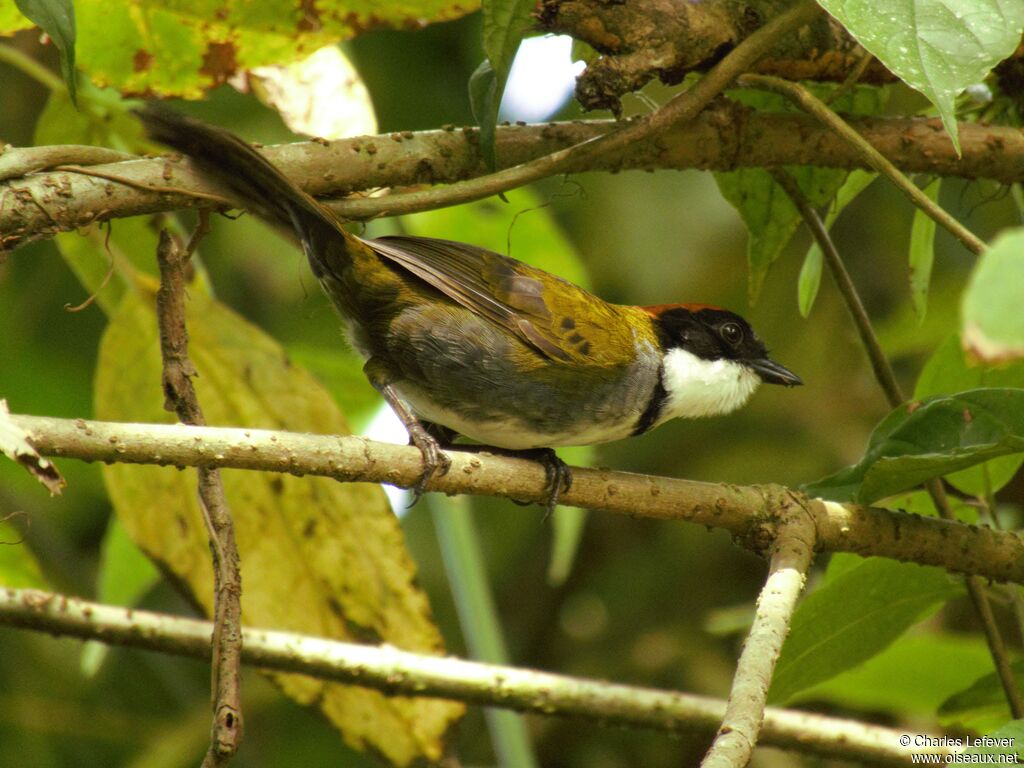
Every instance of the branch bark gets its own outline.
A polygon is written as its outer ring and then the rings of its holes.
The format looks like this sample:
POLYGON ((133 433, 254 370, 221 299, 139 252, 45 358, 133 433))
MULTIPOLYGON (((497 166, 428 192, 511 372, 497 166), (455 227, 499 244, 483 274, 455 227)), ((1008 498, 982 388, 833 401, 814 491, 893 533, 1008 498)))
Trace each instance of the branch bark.
MULTIPOLYGON (((719 171, 788 165, 814 165, 852 169, 868 167, 858 150, 806 115, 760 114, 732 102, 720 101, 689 122, 672 126, 658 136, 632 142, 621 153, 581 158, 568 163, 561 173, 692 168, 719 171)), ((132 186, 68 171, 45 171, 0 183, 0 253, 52 235, 110 219, 175 210, 205 204, 196 193, 223 197, 225 193, 208 182, 185 161, 153 158, 92 166, 95 171, 127 180, 132 186)), ((311 194, 330 197, 383 187, 451 183, 487 173, 479 152, 477 129, 448 129, 341 140, 325 144, 305 142, 266 148, 266 155, 311 194)), ((939 121, 913 118, 869 118, 848 120, 855 131, 904 172, 991 179, 1006 183, 1024 180, 1024 134, 1015 128, 965 123, 959 126, 963 155, 958 157, 939 121)), ((524 126, 503 126, 498 129, 499 168, 514 166, 612 132, 619 124, 607 120, 524 126)), ((347 199, 331 206, 344 219, 370 218, 395 212, 393 197, 347 199)), ((2 157, 9 167, 39 168, 39 148, 8 149, 2 157)), ((58 147, 51 150, 62 164, 88 165, 96 156, 58 147)), ((452 204, 441 193, 432 207, 452 204)))
POLYGON ((814 523, 800 499, 793 498, 781 513, 777 536, 773 546, 769 575, 759 597, 753 624, 740 657, 722 724, 712 745, 701 764, 703 768, 730 768, 747 765, 757 742, 764 718, 768 694, 774 669, 790 627, 797 600, 804 586, 807 572, 812 562, 816 544, 814 523))
MULTIPOLYGON (((198 469, 198 493, 208 533, 214 573, 214 630, 210 648, 211 662, 211 695, 213 715, 210 746, 203 762, 203 768, 215 768, 226 764, 237 752, 243 733, 240 686, 241 644, 241 577, 239 557, 232 520, 219 471, 215 467, 203 466, 198 469)), ((192 383, 196 371, 188 355, 185 301, 186 286, 185 269, 196 246, 209 228, 205 214, 187 246, 183 247, 167 230, 161 230, 157 252, 161 280, 157 298, 157 314, 159 329, 165 409, 174 412, 183 423, 205 427, 205 418, 192 383)))
MULTIPOLYGON (((680 83, 687 73, 705 70, 727 51, 735 47, 765 21, 790 5, 784 0, 748 0, 740 4, 731 0, 705 0, 699 3, 680 3, 673 0, 636 0, 614 3, 603 0, 541 0, 539 22, 544 31, 567 34, 592 46, 600 55, 577 80, 576 96, 585 109, 605 108, 619 111, 621 97, 656 78, 669 85, 680 83)), ((796 80, 821 80, 842 81, 857 67, 863 49, 830 17, 823 15, 773 45, 768 55, 757 63, 754 70, 796 80)), ((895 78, 878 62, 862 73, 867 83, 892 82, 895 78)))
MULTIPOLYGON (((649 728, 671 732, 715 729, 725 711, 725 702, 708 697, 629 686, 522 669, 412 653, 392 647, 359 645, 271 630, 244 629, 243 662, 270 671, 293 672, 367 687, 394 694, 441 697, 547 715, 582 717, 602 724, 649 728)), ((208 655, 212 629, 210 622, 104 605, 38 590, 0 588, 0 624, 201 659, 208 655)), ((901 731, 792 710, 768 708, 765 712, 761 743, 787 749, 877 765, 910 766, 910 752, 948 754, 942 747, 900 747, 901 731)))
MULTIPOLYGON (((155 424, 132 424, 13 415, 10 420, 30 433, 30 442, 42 455, 96 461, 154 464, 164 466, 210 466, 328 476, 343 481, 382 482, 407 488, 416 483, 422 473, 420 452, 416 448, 375 442, 360 437, 301 434, 266 430, 155 424)), ((1024 540, 1015 533, 872 507, 810 499, 806 504, 814 520, 820 549, 886 557, 940 567, 996 580, 1024 583, 1024 540)), ((775 536, 775 513, 784 507, 793 492, 779 486, 734 486, 585 468, 573 468, 574 486, 560 498, 563 504, 647 518, 686 521, 731 532, 739 544, 759 553, 767 552, 775 536)), ((548 494, 544 469, 533 461, 452 450, 450 472, 429 482, 427 491, 498 496, 544 504, 548 494)))

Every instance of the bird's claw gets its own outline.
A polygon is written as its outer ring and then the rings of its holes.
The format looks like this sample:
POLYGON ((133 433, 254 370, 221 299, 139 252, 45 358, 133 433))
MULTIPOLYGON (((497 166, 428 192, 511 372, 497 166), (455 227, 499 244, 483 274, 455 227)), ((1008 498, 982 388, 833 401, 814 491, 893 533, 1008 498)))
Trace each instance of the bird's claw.
POLYGON ((411 430, 409 441, 421 451, 423 471, 419 479, 410 489, 413 495, 412 500, 408 506, 410 508, 416 504, 426 490, 427 484, 436 476, 447 474, 451 465, 451 459, 442 451, 439 441, 425 430, 411 430))
POLYGON ((557 456, 553 449, 545 449, 544 455, 538 459, 544 467, 546 479, 545 490, 549 493, 545 506, 545 518, 551 515, 557 505, 561 494, 570 490, 573 482, 572 472, 569 466, 557 456))
POLYGON ((552 514, 558 503, 561 494, 567 492, 571 489, 573 480, 571 469, 564 461, 559 458, 553 449, 549 448, 540 448, 516 452, 521 456, 537 461, 542 465, 545 471, 545 490, 547 498, 544 504, 545 510, 545 520, 552 514))

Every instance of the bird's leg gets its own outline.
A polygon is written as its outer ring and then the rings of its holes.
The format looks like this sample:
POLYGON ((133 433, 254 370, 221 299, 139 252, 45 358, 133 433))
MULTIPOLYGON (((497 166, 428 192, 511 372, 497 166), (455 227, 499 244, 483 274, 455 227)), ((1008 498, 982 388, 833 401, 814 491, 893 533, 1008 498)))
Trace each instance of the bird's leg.
POLYGON ((458 437, 458 433, 454 430, 438 423, 424 420, 419 421, 428 434, 436 439, 442 447, 447 448, 453 447, 455 439, 458 437))
POLYGON ((451 462, 450 458, 442 452, 440 442, 416 416, 395 390, 390 372, 377 360, 372 358, 364 365, 364 373, 370 382, 378 391, 408 431, 411 444, 419 448, 422 456, 423 472, 420 478, 412 487, 414 497, 411 506, 415 504, 424 492, 426 485, 435 474, 443 475, 448 472, 451 462))

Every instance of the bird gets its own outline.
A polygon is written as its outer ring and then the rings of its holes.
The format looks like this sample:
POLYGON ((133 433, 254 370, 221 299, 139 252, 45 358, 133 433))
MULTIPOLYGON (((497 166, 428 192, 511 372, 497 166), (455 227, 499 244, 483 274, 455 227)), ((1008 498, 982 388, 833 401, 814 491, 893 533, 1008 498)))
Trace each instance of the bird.
POLYGON ((548 511, 571 485, 572 474, 553 450, 558 447, 598 444, 638 436, 672 419, 710 417, 729 413, 743 406, 762 383, 797 386, 802 378, 774 360, 746 320, 730 310, 707 304, 683 303, 640 306, 613 304, 558 276, 487 249, 451 240, 405 235, 363 238, 346 230, 338 216, 299 187, 253 147, 229 131, 152 104, 137 112, 150 138, 188 157, 202 173, 230 192, 233 202, 298 240, 314 274, 347 327, 349 342, 365 361, 364 374, 402 422, 422 457, 422 473, 413 488, 417 500, 432 479, 449 471, 450 459, 444 452, 460 435, 490 449, 540 460, 546 470, 548 511))

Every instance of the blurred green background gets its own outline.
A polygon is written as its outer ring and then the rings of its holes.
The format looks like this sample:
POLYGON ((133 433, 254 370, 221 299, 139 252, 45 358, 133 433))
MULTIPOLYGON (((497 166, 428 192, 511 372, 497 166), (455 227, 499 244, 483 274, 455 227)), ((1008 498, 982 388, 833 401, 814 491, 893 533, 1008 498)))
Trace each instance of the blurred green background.
MULTIPOLYGON (((748 307, 744 228, 707 173, 694 171, 581 175, 537 184, 533 190, 575 246, 596 293, 611 301, 641 304, 692 301, 724 305, 743 313, 771 347, 774 357, 803 376, 806 386, 794 390, 766 387, 739 413, 719 419, 668 424, 646 436, 597 448, 598 466, 717 482, 801 484, 858 460, 872 426, 888 411, 844 310, 827 276, 809 320, 797 314, 796 279, 808 238, 801 232, 772 271, 757 305, 748 307)), ((727 535, 691 526, 590 514, 571 575, 555 587, 546 578, 554 528, 539 508, 488 500, 473 504, 512 661, 517 665, 720 696, 727 693, 744 623, 765 573, 765 562, 731 543, 727 535)), ((0 762, 25 768, 196 765, 208 736, 208 671, 203 663, 114 649, 91 674, 84 674, 82 644, 0 627, 0 762)), ((90 418, 96 351, 106 318, 96 306, 74 314, 64 310, 87 296, 51 241, 10 253, 0 267, 0 393, 14 413, 90 418)), ((973 259, 940 231, 928 315, 919 325, 908 297, 906 251, 912 215, 910 204, 884 183, 877 183, 843 215, 833 232, 907 392, 928 355, 958 324, 958 296, 973 259)), ((341 347, 337 322, 298 251, 248 216, 234 222, 219 218, 202 251, 217 297, 272 335, 323 378, 331 376, 330 354, 341 347)), ((367 33, 346 46, 372 94, 381 132, 472 123, 465 83, 481 58, 479 18, 471 17, 417 31, 367 33)), ((54 499, 9 462, 0 462, 0 513, 36 556, 50 586, 67 594, 95 597, 110 509, 97 466, 61 460, 68 488, 54 499)), ((234 766, 374 764, 346 747, 318 716, 289 702, 251 671, 245 676, 246 740, 234 766)), ((708 736, 674 737, 539 717, 527 718, 542 765, 603 767, 694 765, 707 747, 708 736)), ((409 544, 450 653, 465 654, 427 505, 419 504, 403 518, 409 544)), ((275 113, 223 86, 190 111, 264 143, 293 140, 275 113)), ((1018 220, 1010 196, 992 184, 946 182, 941 201, 983 238, 1018 220)), ((0 144, 28 145, 48 94, 20 72, 1 64, 0 144)), ((490 764, 494 760, 479 709, 473 708, 457 733, 464 765, 490 764)), ((500 239, 516 237, 515 216, 539 215, 492 199, 483 217, 500 239)), ((193 610, 163 582, 144 595, 143 606, 182 614, 193 610)), ((37 33, 21 33, 8 42, 57 70, 53 50, 39 46, 37 33)), ((794 765, 796 756, 760 749, 755 765, 794 765)), ((969 628, 970 613, 953 606, 940 620, 955 628, 969 628)), ((391 231, 401 223, 373 222, 369 235, 391 231)), ((1000 498, 1021 501, 1019 478, 1000 498)), ((447 230, 420 233, 461 240, 466 234, 447 230)), ((668 91, 651 86, 649 97, 661 102, 668 91)), ((579 117, 570 105, 559 116, 579 117)), ((648 108, 631 99, 634 112, 648 108)))

